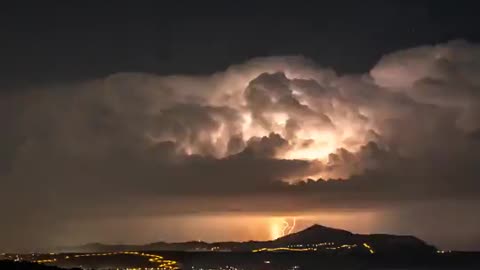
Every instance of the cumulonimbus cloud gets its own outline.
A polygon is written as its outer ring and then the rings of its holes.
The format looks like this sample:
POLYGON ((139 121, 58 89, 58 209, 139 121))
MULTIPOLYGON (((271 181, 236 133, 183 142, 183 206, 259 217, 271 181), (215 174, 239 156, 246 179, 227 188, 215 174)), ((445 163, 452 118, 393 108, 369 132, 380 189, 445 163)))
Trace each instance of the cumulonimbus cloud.
MULTIPOLYGON (((368 198, 383 197, 387 194, 399 198, 455 196, 459 192, 478 195, 480 170, 476 165, 480 157, 478 134, 480 127, 480 46, 463 41, 454 41, 444 44, 414 48, 386 55, 368 73, 339 75, 330 69, 322 68, 301 57, 276 57, 255 59, 209 76, 165 76, 137 73, 123 73, 81 83, 60 83, 11 92, 1 97, 2 131, 1 175, 7 189, 19 192, 5 194, 4 200, 14 195, 29 200, 40 194, 52 203, 75 190, 92 193, 92 200, 107 200, 116 196, 172 196, 234 194, 257 192, 273 193, 324 192, 340 198, 344 191, 370 194, 368 198), (322 180, 342 179, 328 182, 322 180)), ((65 196, 67 200, 74 200, 76 196, 65 196)))

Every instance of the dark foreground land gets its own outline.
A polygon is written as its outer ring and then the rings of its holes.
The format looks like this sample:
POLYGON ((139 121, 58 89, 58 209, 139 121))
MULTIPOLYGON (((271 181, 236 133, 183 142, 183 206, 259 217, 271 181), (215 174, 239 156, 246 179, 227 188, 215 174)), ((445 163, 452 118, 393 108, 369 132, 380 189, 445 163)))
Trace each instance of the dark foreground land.
MULTIPOLYGON (((0 260, 0 269, 3 270, 33 270, 62 270, 65 268, 61 268, 56 266, 51 266, 40 264, 29 262, 24 261, 20 262, 18 262, 7 260, 0 260)), ((73 270, 79 270, 82 268, 76 268, 74 269, 70 269, 73 270)))
MULTIPOLYGON (((333 269, 357 270, 370 269, 414 270, 433 269, 443 269, 476 270, 480 269, 480 253, 462 253, 454 252, 446 254, 437 254, 416 256, 399 254, 395 256, 369 255, 339 255, 311 253, 285 252, 267 252, 263 253, 235 252, 173 252, 164 251, 155 253, 161 256, 177 262, 178 269, 198 270, 203 269, 242 270, 297 270, 306 269, 310 270, 333 269)), ((59 260, 49 266, 23 262, 0 261, 0 269, 33 270, 56 270, 60 268, 71 269, 80 266, 84 269, 125 269, 129 268, 144 269, 152 268, 162 269, 136 257, 120 256, 114 257, 82 257, 77 260, 63 261, 59 260)), ((74 254, 57 254, 57 256, 71 256, 74 254)))
MULTIPOLYGON (((444 269, 461 270, 480 270, 480 253, 455 252, 443 251, 413 236, 405 236, 382 234, 362 235, 343 230, 318 225, 314 225, 306 229, 271 241, 228 242, 208 243, 196 241, 192 242, 172 243, 159 242, 143 245, 108 245, 97 243, 65 249, 60 249, 61 253, 33 254, 3 254, 5 259, 36 262, 64 268, 100 269, 173 270, 181 269, 188 270, 317 270, 325 269, 332 270, 338 269, 353 270, 379 269, 404 270, 444 269)), ((28 268, 11 268, 17 265, 0 265, 0 269, 41 269, 34 265, 21 265, 28 268)))
POLYGON ((397 270, 404 269, 472 269, 480 270, 480 253, 455 253, 424 255, 398 254, 397 256, 367 255, 349 255, 287 252, 283 253, 221 253, 207 252, 203 253, 197 252, 182 252, 176 253, 164 254, 167 256, 182 263, 182 269, 228 269, 227 266, 232 266, 236 269, 254 270, 261 269, 275 270, 298 269, 318 270, 323 269, 347 269, 351 270, 362 269, 393 269, 397 270))

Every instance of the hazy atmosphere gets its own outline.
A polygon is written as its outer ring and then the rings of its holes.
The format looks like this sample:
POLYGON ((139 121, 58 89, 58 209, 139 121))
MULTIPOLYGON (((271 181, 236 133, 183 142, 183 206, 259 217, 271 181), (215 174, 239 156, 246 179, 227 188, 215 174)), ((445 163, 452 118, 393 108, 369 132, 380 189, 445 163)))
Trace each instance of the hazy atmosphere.
MULTIPOLYGON (((407 22, 397 17, 387 20, 393 13, 379 1, 375 3, 388 22, 380 25, 373 18, 367 19, 358 27, 367 29, 356 46, 346 32, 347 27, 325 13, 323 18, 294 20, 287 15, 280 25, 285 29, 264 38, 247 36, 256 23, 243 18, 232 17, 222 26, 199 15, 184 20, 167 18, 148 13, 148 6, 118 14, 111 20, 122 21, 130 16, 128 27, 109 25, 101 16, 109 7, 100 7, 84 25, 82 8, 41 11, 40 6, 23 13, 19 7, 11 8, 19 17, 9 16, 1 20, 19 22, 6 27, 7 47, 1 50, 6 59, 0 94, 0 203, 3 217, 0 223, 0 251, 30 250, 95 242, 114 243, 147 243, 157 241, 214 241, 275 239, 287 232, 295 232, 316 223, 361 233, 411 234, 443 249, 480 250, 480 165, 480 39, 448 31, 440 24, 430 29, 422 14, 413 14, 412 20, 419 24, 398 32, 399 47, 380 46, 374 37, 385 32, 393 45, 396 29, 407 22), (209 40, 213 48, 202 40, 192 51, 210 53, 211 63, 205 56, 187 57, 194 54, 181 46, 194 39, 209 40), (214 49, 217 30, 229 49, 214 49), (289 46, 291 38, 302 41, 305 47, 289 46), (50 17, 37 26, 32 20, 38 16, 50 17), (327 48, 338 48, 336 61, 327 48), (195 35, 197 27, 206 30, 200 38, 195 35), (246 46, 258 39, 257 50, 246 46), (170 48, 156 47, 166 41, 172 44, 170 48), (34 36, 42 37, 38 42, 30 43, 34 36), (66 48, 75 43, 75 53, 66 48), (263 49, 280 43, 270 51, 263 49)), ((395 5, 408 13, 411 6, 399 2, 395 5)), ((266 29, 278 28, 267 24, 266 29)))

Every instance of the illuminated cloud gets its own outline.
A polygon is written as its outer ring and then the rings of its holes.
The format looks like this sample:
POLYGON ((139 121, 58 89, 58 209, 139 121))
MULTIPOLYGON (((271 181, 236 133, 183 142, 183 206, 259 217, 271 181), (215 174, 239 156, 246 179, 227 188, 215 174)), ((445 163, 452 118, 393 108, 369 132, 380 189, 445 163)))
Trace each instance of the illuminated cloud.
MULTIPOLYGON (((204 206, 197 204, 195 211, 230 211, 229 204, 216 204, 227 195, 241 211, 278 211, 278 204, 271 202, 292 199, 291 210, 346 203, 357 206, 359 201, 374 204, 411 200, 450 199, 462 194, 462 198, 474 198, 479 195, 480 125, 480 46, 462 41, 415 48, 386 55, 366 74, 338 75, 332 70, 321 68, 301 57, 280 57, 256 59, 209 76, 161 76, 149 74, 127 73, 117 74, 87 82, 37 86, 1 96, 0 117, 3 131, 0 135, 1 154, 0 174, 3 184, 0 200, 3 206, 14 200, 19 203, 6 211, 13 221, 2 224, 3 229, 11 229, 19 223, 30 224, 27 212, 39 212, 53 219, 62 219, 93 205, 114 209, 113 201, 127 197, 141 204, 148 200, 175 201, 176 205, 168 204, 161 212, 189 213, 185 201, 207 198, 213 202, 204 206), (249 203, 243 199, 256 195, 262 197, 249 203)), ((124 208, 135 212, 131 205, 124 208)))

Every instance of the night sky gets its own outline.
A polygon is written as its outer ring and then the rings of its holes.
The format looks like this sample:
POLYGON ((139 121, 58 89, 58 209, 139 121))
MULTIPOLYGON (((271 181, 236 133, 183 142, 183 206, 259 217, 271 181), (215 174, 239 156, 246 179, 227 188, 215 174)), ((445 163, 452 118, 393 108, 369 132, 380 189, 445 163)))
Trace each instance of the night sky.
POLYGON ((236 1, 239 3, 140 1, 124 4, 119 1, 85 1, 73 4, 62 1, 12 5, 4 4, 0 10, 0 204, 3 210, 0 225, 0 251, 21 251, 94 242, 119 243, 146 243, 155 241, 222 240, 263 240, 279 237, 282 223, 296 221, 295 231, 317 223, 363 233, 413 234, 443 249, 480 250, 480 54, 479 6, 473 1, 336 1, 320 1, 316 4, 236 1))

